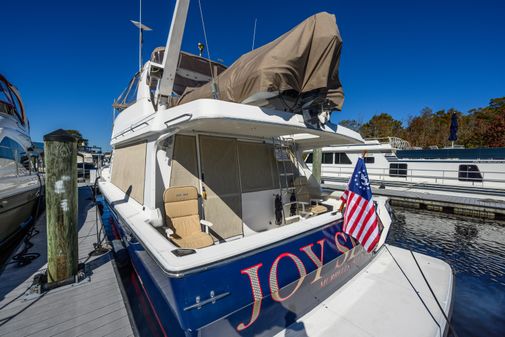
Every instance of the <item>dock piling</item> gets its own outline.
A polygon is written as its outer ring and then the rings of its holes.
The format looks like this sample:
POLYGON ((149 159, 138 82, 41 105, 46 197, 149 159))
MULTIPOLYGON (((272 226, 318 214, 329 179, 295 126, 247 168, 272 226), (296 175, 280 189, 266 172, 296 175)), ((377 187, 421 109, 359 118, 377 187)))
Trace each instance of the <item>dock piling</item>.
POLYGON ((75 138, 64 130, 60 129, 44 136, 46 179, 46 207, 48 264, 47 273, 47 280, 49 284, 66 280, 76 275, 78 270, 78 243, 77 232, 78 220, 77 189, 77 142, 75 138))
POLYGON ((322 149, 320 148, 316 148, 314 149, 313 150, 313 158, 312 167, 313 167, 312 171, 313 175, 318 182, 321 183, 321 173, 322 153, 322 149))

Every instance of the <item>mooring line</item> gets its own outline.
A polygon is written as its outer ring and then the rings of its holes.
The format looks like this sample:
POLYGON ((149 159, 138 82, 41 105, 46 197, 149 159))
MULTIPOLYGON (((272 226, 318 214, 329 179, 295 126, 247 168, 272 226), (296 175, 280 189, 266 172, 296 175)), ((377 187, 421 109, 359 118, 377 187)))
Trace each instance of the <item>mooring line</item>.
POLYGON ((387 245, 384 245, 386 249, 389 253, 400 270, 410 285, 417 295, 423 305, 428 312, 435 323, 438 327, 440 332, 442 330, 441 329, 440 325, 420 295, 419 291, 415 288, 413 284, 406 274, 393 255, 389 249, 387 245))
POLYGON ((409 250, 421 274, 431 293, 436 302, 444 317, 449 327, 450 331, 454 337, 458 337, 458 336, 455 330, 446 314, 438 300, 431 286, 421 268, 412 250, 409 250))

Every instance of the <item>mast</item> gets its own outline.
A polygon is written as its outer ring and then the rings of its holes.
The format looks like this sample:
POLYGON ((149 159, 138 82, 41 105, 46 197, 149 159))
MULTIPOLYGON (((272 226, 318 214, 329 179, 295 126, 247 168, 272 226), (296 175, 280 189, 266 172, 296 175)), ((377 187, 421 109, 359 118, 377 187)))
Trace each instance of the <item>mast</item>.
POLYGON ((160 83, 159 90, 159 95, 171 97, 178 63, 181 46, 190 0, 177 0, 166 45, 162 64, 163 72, 160 83))
POLYGON ((139 65, 139 72, 143 71, 142 70, 142 55, 143 39, 143 35, 144 31, 149 31, 153 30, 151 28, 147 26, 142 24, 142 0, 140 0, 139 3, 139 21, 130 20, 139 30, 139 53, 138 57, 139 65))

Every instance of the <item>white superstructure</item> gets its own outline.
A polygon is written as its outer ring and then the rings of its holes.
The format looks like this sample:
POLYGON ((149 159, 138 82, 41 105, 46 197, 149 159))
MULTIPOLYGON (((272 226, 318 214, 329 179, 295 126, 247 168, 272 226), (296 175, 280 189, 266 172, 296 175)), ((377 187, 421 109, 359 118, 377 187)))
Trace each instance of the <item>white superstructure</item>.
POLYGON ((8 241, 30 218, 40 195, 42 181, 34 169, 30 154, 32 144, 29 133, 29 123, 26 117, 23 104, 17 89, 0 74, 0 246, 8 241))
MULTIPOLYGON (((333 183, 342 184, 346 182, 358 158, 364 155, 368 173, 373 184, 387 188, 410 189, 423 187, 432 190, 435 194, 437 189, 443 189, 441 193, 447 192, 481 194, 493 192, 505 194, 505 149, 431 149, 427 150, 411 149, 409 144, 396 138, 389 138, 384 140, 366 140, 364 144, 336 145, 322 148, 322 158, 321 173, 322 179, 329 184, 333 183)), ((309 151, 305 161, 311 167, 312 156, 309 151)))

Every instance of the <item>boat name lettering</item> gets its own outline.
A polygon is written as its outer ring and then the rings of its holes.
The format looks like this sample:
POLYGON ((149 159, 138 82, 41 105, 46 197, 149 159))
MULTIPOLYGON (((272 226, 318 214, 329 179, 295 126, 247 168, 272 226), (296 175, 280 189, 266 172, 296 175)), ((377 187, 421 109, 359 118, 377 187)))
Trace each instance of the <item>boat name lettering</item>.
MULTIPOLYGON (((276 257, 271 266, 268 280, 271 296, 274 301, 282 302, 293 296, 299 289, 307 277, 307 271, 306 267, 300 258, 294 254, 289 252, 284 252, 276 257), (294 288, 289 294, 281 295, 278 280, 278 268, 279 262, 284 259, 290 261, 298 270, 299 277, 294 288)), ((353 249, 346 246, 342 243, 348 241, 348 236, 342 232, 337 232, 334 237, 334 242, 329 243, 330 247, 337 250, 343 258, 335 258, 336 262, 331 275, 321 275, 324 264, 324 248, 327 240, 323 238, 315 243, 320 246, 320 252, 319 257, 313 250, 314 243, 303 246, 299 250, 307 255, 307 257, 316 265, 315 275, 310 282, 311 285, 319 281, 319 286, 322 288, 327 286, 338 277, 347 272, 349 268, 341 269, 348 259, 354 259, 360 247, 353 249)), ((247 276, 250 285, 253 301, 251 316, 248 323, 241 322, 236 328, 239 332, 248 328, 258 319, 261 312, 261 308, 263 297, 263 292, 259 276, 259 270, 263 265, 263 263, 259 263, 241 270, 241 274, 247 276)), ((352 240, 352 248, 357 247, 352 240)))

